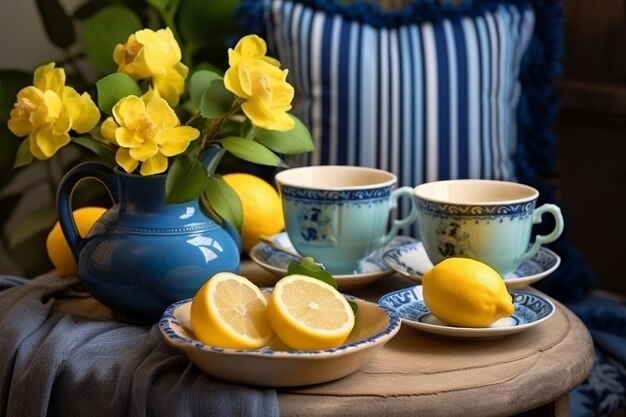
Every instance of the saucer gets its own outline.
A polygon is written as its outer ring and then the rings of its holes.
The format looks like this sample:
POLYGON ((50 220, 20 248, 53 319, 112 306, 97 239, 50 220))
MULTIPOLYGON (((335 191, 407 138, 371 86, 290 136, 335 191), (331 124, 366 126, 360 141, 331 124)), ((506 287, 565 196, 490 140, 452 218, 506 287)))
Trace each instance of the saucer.
MULTIPOLYGON (((542 279, 557 269, 561 262, 561 258, 551 250, 542 246, 533 257, 522 262, 516 270, 505 275, 503 278, 508 290, 521 288, 529 285, 542 279)), ((427 271, 433 267, 433 265, 426 254, 422 241, 415 241, 415 242, 389 250, 383 254, 383 260, 389 267, 415 282, 421 283, 422 275, 427 271)))
POLYGON ((535 293, 524 291, 509 291, 513 298, 515 310, 511 316, 497 320, 491 326, 482 328, 457 327, 448 325, 434 317, 429 311, 424 302, 422 294, 422 286, 418 285, 389 293, 379 298, 379 304, 391 308, 401 317, 403 324, 429 333, 448 338, 482 340, 495 338, 517 333, 535 326, 548 319, 555 311, 554 305, 547 299, 535 293))
MULTIPOLYGON (((160 319, 159 326, 162 334, 168 344, 180 350, 203 371, 213 377, 232 382, 261 386, 278 387, 300 386, 332 381, 354 373, 367 363, 372 356, 399 331, 401 322, 399 317, 390 309, 381 305, 354 297, 345 296, 358 305, 359 317, 348 339, 339 347, 321 350, 299 351, 269 346, 254 350, 232 349, 206 345, 196 339, 190 324, 190 311, 191 299, 182 300, 169 306, 160 319)), ((268 288, 261 290, 267 295, 272 291, 268 288)))
MULTIPOLYGON (((351 274, 343 274, 333 275, 340 290, 351 289, 362 287, 391 274, 394 272, 383 260, 383 254, 391 249, 411 244, 417 242, 416 239, 405 236, 395 236, 388 245, 374 252, 367 258, 360 263, 358 270, 351 274)), ((250 258, 259 265, 277 276, 276 282, 285 275, 290 262, 298 262, 300 258, 288 254, 273 248, 268 244, 261 242, 254 246, 249 253, 250 258)), ((295 252, 286 232, 282 232, 270 238, 285 247, 295 252)), ((249 278, 254 282, 253 277, 249 278)))

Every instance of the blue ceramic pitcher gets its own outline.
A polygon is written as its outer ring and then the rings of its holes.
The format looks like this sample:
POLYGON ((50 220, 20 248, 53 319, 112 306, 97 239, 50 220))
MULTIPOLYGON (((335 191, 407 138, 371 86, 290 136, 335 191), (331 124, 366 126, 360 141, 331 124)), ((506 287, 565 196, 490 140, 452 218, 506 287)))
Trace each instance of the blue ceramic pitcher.
POLYGON ((99 163, 88 162, 74 167, 63 178, 57 191, 57 206, 61 228, 77 261, 80 278, 87 290, 100 302, 111 309, 114 316, 123 321, 138 322, 155 322, 170 303, 193 296, 200 286, 216 273, 221 271, 238 272, 240 261, 240 237, 234 229, 225 222, 222 226, 202 212, 198 199, 186 203, 165 205, 165 175, 142 176, 126 173, 118 168, 111 168, 99 163), (72 191, 80 181, 89 178, 100 180, 108 190, 114 205, 102 215, 85 238, 81 238, 72 217, 71 199, 72 191))

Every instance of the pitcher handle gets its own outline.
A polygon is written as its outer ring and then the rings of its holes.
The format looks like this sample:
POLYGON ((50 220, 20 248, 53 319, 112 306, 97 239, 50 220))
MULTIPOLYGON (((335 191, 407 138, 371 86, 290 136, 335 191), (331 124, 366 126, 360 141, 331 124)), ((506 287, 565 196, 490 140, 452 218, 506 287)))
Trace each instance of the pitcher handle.
POLYGON ((94 162, 85 162, 74 167, 67 172, 60 182, 57 192, 57 210, 62 231, 75 258, 78 262, 78 257, 86 240, 81 237, 72 214, 72 194, 77 184, 83 179, 92 178, 101 181, 106 188, 115 204, 117 204, 117 184, 113 179, 113 170, 109 167, 103 164, 94 162))
POLYGON ((543 205, 534 210, 532 216, 533 224, 541 223, 543 214, 548 213, 552 214, 555 220, 555 227, 551 232, 545 235, 537 235, 534 242, 531 247, 522 257, 522 259, 528 259, 534 256, 539 250, 542 245, 555 241, 561 234, 564 226, 564 222, 560 208, 556 205, 552 204, 543 204, 543 205))
POLYGON ((415 200, 413 187, 408 186, 404 186, 393 191, 391 195, 392 207, 393 208, 397 206, 397 202, 400 197, 405 196, 409 197, 411 204, 411 209, 408 215, 402 219, 394 219, 390 231, 383 237, 380 245, 381 247, 387 245, 397 234, 400 228, 406 227, 412 224, 417 219, 417 209, 415 200))

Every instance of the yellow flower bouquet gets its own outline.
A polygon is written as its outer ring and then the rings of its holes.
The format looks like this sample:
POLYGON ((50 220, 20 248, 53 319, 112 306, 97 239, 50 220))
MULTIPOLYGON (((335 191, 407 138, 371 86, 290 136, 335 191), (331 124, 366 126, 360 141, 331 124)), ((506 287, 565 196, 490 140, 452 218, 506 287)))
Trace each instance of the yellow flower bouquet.
POLYGON ((206 211, 241 228, 241 204, 236 194, 220 176, 214 173, 215 166, 204 166, 201 155, 210 147, 218 146, 238 158, 252 163, 273 166, 285 166, 280 155, 297 154, 314 150, 311 135, 305 126, 289 112, 295 89, 287 82, 288 70, 280 68, 280 62, 268 56, 265 41, 256 35, 243 36, 228 52, 228 67, 224 74, 204 69, 193 72, 183 63, 181 49, 170 28, 156 30, 144 29, 132 33, 124 44, 118 44, 111 53, 118 70, 96 81, 96 102, 87 92, 80 93, 66 83, 66 72, 53 62, 35 69, 33 84, 19 90, 7 126, 13 134, 24 139, 17 151, 14 167, 25 166, 35 159, 44 160, 54 157, 60 149, 71 143, 83 146, 96 154, 106 164, 119 166, 126 172, 145 176, 166 173, 166 203, 180 203, 199 197, 206 211), (210 201, 222 201, 217 206, 210 201))

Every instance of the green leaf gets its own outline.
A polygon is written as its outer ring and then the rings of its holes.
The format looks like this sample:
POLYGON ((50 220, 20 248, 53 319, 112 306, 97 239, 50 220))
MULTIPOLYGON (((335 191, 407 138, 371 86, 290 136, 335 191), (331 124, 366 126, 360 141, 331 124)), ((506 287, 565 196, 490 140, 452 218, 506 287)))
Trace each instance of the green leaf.
POLYGON ((4 125, 9 119, 10 113, 16 100, 18 92, 23 88, 31 84, 33 79, 33 75, 25 72, 14 70, 0 70, 0 120, 4 125))
POLYGON ((282 167, 286 166, 282 160, 274 153, 262 145, 252 140, 234 136, 230 136, 220 140, 220 142, 226 150, 239 158, 249 162, 251 162, 262 165, 282 167))
POLYGON ((127 7, 120 4, 115 4, 100 10, 84 21, 84 43, 85 51, 87 56, 101 73, 110 73, 116 71, 117 66, 113 60, 113 52, 116 45, 127 41, 129 35, 143 28, 141 21, 133 11, 127 7))
POLYGON ((205 45, 216 39, 216 37, 221 38, 220 41, 232 35, 232 30, 236 26, 235 14, 240 5, 241 0, 186 0, 181 2, 178 14, 179 19, 178 24, 182 37, 188 42, 193 42, 205 45))
POLYGON ((204 206, 209 206, 213 210, 224 220, 234 226, 239 233, 241 233, 243 218, 243 207, 241 201, 236 193, 220 175, 210 175, 207 187, 204 192, 202 201, 204 206))
POLYGON ((167 175, 165 188, 166 196, 166 204, 170 204, 183 203, 191 200, 199 196, 207 186, 208 178, 207 172, 203 165, 194 157, 187 155, 181 155, 176 158, 169 170, 167 175))
POLYGON ((215 119, 221 117, 230 110, 236 97, 232 93, 225 88, 223 79, 219 78, 211 82, 209 87, 204 91, 201 97, 200 108, 202 116, 207 119, 215 119))
POLYGON ((337 283, 333 276, 328 272, 318 266, 314 259, 311 257, 304 257, 299 263, 291 262, 288 266, 287 271, 287 275, 299 274, 315 278, 320 280, 336 288, 337 288, 337 283))
POLYGON ((30 214, 23 218, 17 225, 9 238, 9 248, 14 249, 19 244, 41 232, 50 231, 52 227, 55 223, 57 218, 56 207, 50 206, 30 214))
POLYGON ((145 1, 156 9, 162 11, 166 11, 168 7, 172 4, 172 0, 147 0, 145 1))
POLYGON ((80 20, 84 20, 92 16, 102 9, 107 7, 111 5, 111 2, 108 0, 90 0, 76 7, 73 13, 73 18, 80 20))
POLYGON ((53 44, 62 49, 66 49, 73 44, 76 39, 72 20, 65 11, 58 0, 35 0, 48 37, 53 44))
POLYGON ((209 89, 213 81, 223 79, 220 75, 214 72, 206 70, 198 70, 191 76, 189 89, 192 106, 192 111, 196 111, 200 109, 202 97, 205 91, 209 89))
POLYGON ((91 151, 99 157, 102 161, 104 163, 110 166, 116 166, 115 156, 116 152, 112 149, 104 144, 94 140, 87 137, 76 137, 71 139, 75 143, 91 151))
POLYGON ((293 115, 288 115, 295 121, 295 125, 293 129, 284 132, 259 128, 256 128, 256 137, 259 142, 268 148, 276 152, 283 154, 297 154, 306 152, 310 152, 314 150, 314 143, 311 134, 305 125, 293 115))
POLYGON ((98 97, 98 105, 103 112, 110 115, 112 114, 112 109, 117 102, 122 98, 131 95, 140 97, 142 94, 140 87, 129 75, 122 73, 114 73, 108 75, 96 82, 98 97))
POLYGON ((33 156, 30 149, 29 139, 24 139, 19 146, 15 159, 14 166, 12 167, 16 168, 30 164, 33 160, 33 156))

